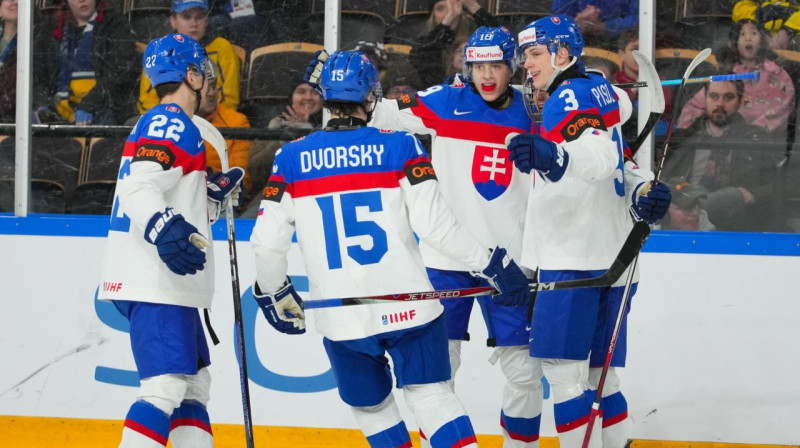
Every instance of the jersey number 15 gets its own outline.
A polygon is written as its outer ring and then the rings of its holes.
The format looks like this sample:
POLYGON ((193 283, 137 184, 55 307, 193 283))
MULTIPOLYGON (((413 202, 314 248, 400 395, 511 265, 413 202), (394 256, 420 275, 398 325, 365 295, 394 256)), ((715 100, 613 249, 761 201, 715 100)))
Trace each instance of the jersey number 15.
POLYGON ((359 221, 357 215, 357 207, 366 207, 369 212, 379 212, 383 210, 380 191, 369 191, 342 194, 337 196, 324 196, 316 198, 317 203, 322 213, 323 229, 329 270, 342 268, 342 259, 340 243, 340 236, 337 223, 336 199, 338 199, 344 232, 344 239, 365 236, 372 238, 372 248, 366 249, 360 243, 346 246, 348 256, 359 264, 364 265, 378 263, 388 250, 387 233, 374 221, 359 221))

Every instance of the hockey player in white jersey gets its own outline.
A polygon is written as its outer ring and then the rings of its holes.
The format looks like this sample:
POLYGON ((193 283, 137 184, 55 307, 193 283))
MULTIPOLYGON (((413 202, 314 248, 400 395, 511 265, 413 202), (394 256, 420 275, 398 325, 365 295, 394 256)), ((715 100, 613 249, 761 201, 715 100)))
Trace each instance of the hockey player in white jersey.
POLYGON ((203 47, 187 35, 172 34, 148 43, 143 59, 145 72, 162 101, 141 117, 125 142, 105 253, 101 299, 112 301, 129 321, 131 346, 141 382, 135 403, 130 407, 125 420, 120 448, 163 448, 169 439, 175 448, 209 448, 214 445, 207 408, 210 388, 209 352, 198 310, 210 308, 214 289, 214 268, 211 250, 202 250, 211 240, 210 217, 216 220, 226 201, 237 199, 244 171, 239 168, 207 177, 205 146, 198 130, 191 120, 199 105, 201 92, 207 79, 215 77, 213 67, 203 47))
MULTIPOLYGON (((256 257, 257 279, 253 292, 270 324, 284 333, 301 333, 305 327, 302 303, 287 276, 287 255, 295 230, 308 275, 311 299, 363 296, 432 290, 414 235, 468 270, 493 283, 508 300, 525 301, 529 295, 528 279, 498 245, 481 243, 461 226, 439 193, 439 186, 428 156, 414 135, 367 127, 367 122, 380 95, 377 70, 362 52, 334 52, 322 66, 320 86, 331 119, 326 128, 283 146, 278 152, 251 240, 256 257)), ((439 301, 417 301, 315 310, 315 315, 342 399, 349 406, 371 447, 400 447, 412 444, 394 401, 386 351, 392 356, 396 380, 420 427, 434 447, 477 446, 474 432, 464 409, 447 382, 451 378, 443 309, 439 301)))
MULTIPOLYGON (((516 62, 516 41, 507 29, 481 27, 472 34, 464 50, 464 78, 468 84, 456 86, 437 85, 415 94, 405 95, 398 100, 379 100, 370 125, 378 127, 432 135, 432 161, 445 202, 450 205, 458 221, 485 245, 507 247, 512 258, 520 255, 524 214, 531 176, 514 169, 504 144, 507 134, 532 132, 535 128, 525 112, 522 95, 510 85, 516 62)), ((486 297, 478 299, 488 332, 488 345, 496 347, 491 362, 498 361, 506 378, 500 419, 506 448, 531 448, 538 445, 543 390, 539 362, 528 355, 528 320, 530 299, 520 302, 503 297, 496 303, 486 297)), ((438 289, 464 288, 485 285, 485 280, 470 275, 470 266, 421 240, 420 247, 431 283, 438 289)), ((473 299, 444 300, 453 379, 461 363, 461 343, 469 338, 468 325, 473 305, 473 299)), ((312 61, 309 75, 313 76, 315 65, 312 61)), ((422 430, 423 447, 428 435, 422 430)))
MULTIPOLYGON (((522 60, 535 89, 550 95, 543 105, 540 133, 515 136, 509 143, 510 157, 519 170, 532 173, 533 189, 529 198, 523 243, 522 265, 539 268, 539 281, 557 281, 596 276, 609 267, 631 227, 630 207, 650 223, 662 217, 669 205, 669 189, 657 183, 645 197, 625 186, 624 144, 620 127, 630 114, 629 98, 619 96, 602 76, 587 73, 578 59, 584 46, 580 31, 570 18, 552 15, 529 24, 518 36, 522 60)), ((618 285, 611 287, 539 292, 533 312, 530 349, 531 355, 541 359, 544 374, 550 384, 555 404, 554 415, 561 448, 581 447, 595 394, 590 385, 590 367, 602 367, 624 288, 618 285)), ((624 426, 627 414, 627 404, 619 389, 619 380, 613 368, 609 371, 601 405, 602 424, 596 424, 590 446, 623 447, 626 441, 624 426)), ((626 326, 623 322, 611 366, 624 366, 626 326)), ((634 184, 640 189, 647 182, 638 181, 634 184)))

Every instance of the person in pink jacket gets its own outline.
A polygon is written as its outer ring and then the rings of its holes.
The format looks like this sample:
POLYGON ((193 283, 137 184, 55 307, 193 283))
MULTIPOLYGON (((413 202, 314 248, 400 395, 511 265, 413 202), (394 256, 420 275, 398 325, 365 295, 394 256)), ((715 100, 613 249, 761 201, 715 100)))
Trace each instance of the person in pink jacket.
MULTIPOLYGON (((745 88, 741 106, 739 111, 748 123, 766 128, 770 131, 785 132, 789 117, 795 105, 795 89, 791 78, 787 72, 772 60, 766 57, 770 54, 766 37, 751 20, 738 23, 732 37, 736 39, 729 43, 729 48, 725 48, 717 52, 721 73, 744 73, 760 70, 760 79, 756 81, 745 81, 745 88)), ((688 128, 698 118, 704 114, 705 98, 702 88, 684 107, 677 123, 678 128, 688 128)))

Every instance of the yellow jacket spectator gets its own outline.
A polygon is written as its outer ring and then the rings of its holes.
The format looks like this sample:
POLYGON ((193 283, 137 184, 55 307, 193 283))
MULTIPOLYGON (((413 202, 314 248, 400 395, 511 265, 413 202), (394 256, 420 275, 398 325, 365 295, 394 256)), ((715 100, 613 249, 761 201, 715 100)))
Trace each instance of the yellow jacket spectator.
MULTIPOLYGON (((218 103, 216 84, 213 79, 209 79, 203 89, 200 104, 197 114, 203 117, 216 127, 221 128, 229 127, 234 128, 249 128, 250 124, 245 115, 224 104, 218 103)), ((225 140, 228 147, 228 160, 229 168, 238 166, 246 170, 250 152, 255 142, 247 140, 225 140)), ((207 167, 217 172, 222 171, 221 163, 218 152, 206 141, 207 167)), ((247 173, 244 178, 244 184, 248 190, 251 186, 251 178, 247 173)))
MULTIPOLYGON (((208 7, 207 0, 173 0, 170 18, 170 24, 176 32, 188 35, 204 45, 209 57, 215 65, 217 77, 217 93, 219 103, 226 105, 235 110, 238 109, 239 102, 240 74, 240 63, 232 44, 225 38, 217 37, 208 42, 204 41, 208 19, 208 7)), ((138 111, 142 114, 160 102, 147 77, 142 75, 140 83, 140 89, 138 111)))

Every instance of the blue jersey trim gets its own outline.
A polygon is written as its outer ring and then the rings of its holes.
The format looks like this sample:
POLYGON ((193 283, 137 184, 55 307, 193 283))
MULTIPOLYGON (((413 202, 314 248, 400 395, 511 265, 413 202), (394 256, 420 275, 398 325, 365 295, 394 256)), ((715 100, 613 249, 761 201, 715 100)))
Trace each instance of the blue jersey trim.
MULTIPOLYGON (((800 256, 800 234, 786 233, 691 232, 687 231, 665 231, 659 230, 652 233, 644 247, 644 252, 663 253, 789 256, 800 256)), ((109 218, 105 216, 43 214, 30 214, 27 218, 16 217, 10 213, 0 213, 0 235, 53 236, 80 237, 106 237, 108 232, 109 218)), ((236 241, 249 241, 255 223, 255 219, 236 219, 236 241)), ((227 233, 224 218, 212 225, 213 239, 219 241, 227 241, 227 233)))

